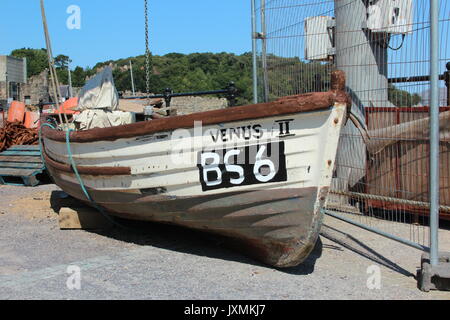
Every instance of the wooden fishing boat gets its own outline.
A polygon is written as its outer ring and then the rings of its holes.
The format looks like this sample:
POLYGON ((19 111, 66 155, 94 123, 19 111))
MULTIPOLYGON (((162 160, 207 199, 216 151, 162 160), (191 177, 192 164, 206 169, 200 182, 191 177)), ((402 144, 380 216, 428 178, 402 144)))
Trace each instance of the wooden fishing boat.
MULTIPOLYGON (((133 123, 128 125, 70 132, 70 147, 77 170, 92 200, 110 214, 121 218, 168 223, 220 234, 240 244, 240 248, 263 262, 276 267, 294 266, 302 262, 312 250, 319 234, 322 218, 321 210, 326 200, 332 177, 340 131, 346 120, 350 100, 345 92, 345 75, 336 70, 332 75, 331 91, 290 96, 271 102, 133 123)), ((49 172, 57 185, 70 195, 82 201, 87 201, 70 161, 66 141, 66 131, 43 127, 43 154, 49 172)))

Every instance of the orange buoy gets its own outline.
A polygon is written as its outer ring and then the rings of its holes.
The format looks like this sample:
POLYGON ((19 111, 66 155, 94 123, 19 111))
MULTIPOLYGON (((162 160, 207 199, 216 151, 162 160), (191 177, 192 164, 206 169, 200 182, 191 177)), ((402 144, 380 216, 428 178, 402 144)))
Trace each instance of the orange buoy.
POLYGON ((27 111, 25 114, 25 119, 24 126, 27 128, 35 128, 39 127, 39 112, 31 112, 27 111))
POLYGON ((10 122, 19 122, 23 123, 25 114, 25 104, 21 102, 17 101, 13 101, 10 106, 9 110, 8 111, 8 116, 7 121, 10 122))
POLYGON ((76 110, 71 110, 74 108, 78 106, 78 97, 74 97, 65 101, 60 107, 60 112, 63 113, 65 112, 67 114, 73 114, 77 112, 76 110))

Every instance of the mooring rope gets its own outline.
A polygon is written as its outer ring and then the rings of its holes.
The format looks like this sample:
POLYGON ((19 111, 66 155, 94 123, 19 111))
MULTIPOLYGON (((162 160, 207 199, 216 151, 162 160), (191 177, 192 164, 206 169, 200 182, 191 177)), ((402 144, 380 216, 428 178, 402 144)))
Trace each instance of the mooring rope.
MULTIPOLYGON (((331 190, 330 189, 330 193, 338 195, 347 196, 357 198, 382 201, 394 203, 407 205, 411 205, 423 208, 430 208, 430 203, 426 202, 417 201, 397 198, 390 197, 378 195, 360 193, 331 190)), ((440 205, 439 210, 446 212, 450 212, 450 206, 440 205)))
POLYGON ((70 133, 76 130, 68 128, 66 132, 66 143, 68 156, 70 164, 78 181, 83 192, 88 201, 110 222, 115 225, 126 230, 133 231, 134 230, 123 225, 114 220, 90 195, 85 186, 84 182, 79 173, 72 154, 70 143, 70 133))
MULTIPOLYGON (((86 198, 94 207, 96 209, 112 224, 121 228, 128 231, 141 231, 131 228, 127 227, 119 223, 112 218, 90 195, 85 186, 84 182, 79 173, 72 154, 70 143, 70 132, 75 131, 69 128, 66 133, 66 143, 69 161, 72 168, 77 179, 84 194, 86 198)), ((39 137, 39 147, 41 159, 45 167, 46 167, 45 159, 43 155, 44 149, 42 135, 42 131, 43 127, 48 127, 52 129, 56 130, 56 127, 48 123, 45 123, 40 126, 38 133, 39 137)))
POLYGON ((52 125, 48 123, 43 123, 45 124, 40 125, 39 131, 38 132, 39 146, 40 156, 43 164, 46 168, 45 158, 44 160, 43 151, 42 128, 44 127, 48 127, 56 130, 56 128, 52 125))

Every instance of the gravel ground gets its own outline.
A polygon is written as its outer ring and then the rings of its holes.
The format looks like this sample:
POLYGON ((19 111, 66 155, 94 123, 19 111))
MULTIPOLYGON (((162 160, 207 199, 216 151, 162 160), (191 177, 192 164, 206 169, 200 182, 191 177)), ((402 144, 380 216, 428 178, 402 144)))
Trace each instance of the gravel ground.
MULTIPOLYGON (((450 299, 450 292, 435 291, 424 293, 418 290, 415 275, 420 263, 421 252, 352 226, 330 217, 326 217, 320 240, 307 261, 298 267, 282 270, 268 268, 227 248, 220 238, 175 227, 146 223, 131 226, 138 228, 139 232, 124 231, 116 229, 104 231, 61 231, 58 227, 56 213, 34 206, 30 196, 40 200, 43 193, 58 193, 58 188, 51 184, 34 188, 0 186, 0 196, 2 203, 0 210, 0 299, 188 299, 192 300, 213 299, 450 299), (69 276, 66 269, 70 266, 78 266, 81 271, 81 289, 69 290, 66 284, 69 276), (367 288, 368 268, 374 265, 378 266, 381 273, 381 289, 367 288), (28 199, 29 207, 21 207, 21 211, 13 210, 19 199, 28 199)), ((450 251, 450 230, 441 230, 441 250, 450 251)), ((398 229, 407 233, 409 229, 407 225, 398 225, 398 229)))

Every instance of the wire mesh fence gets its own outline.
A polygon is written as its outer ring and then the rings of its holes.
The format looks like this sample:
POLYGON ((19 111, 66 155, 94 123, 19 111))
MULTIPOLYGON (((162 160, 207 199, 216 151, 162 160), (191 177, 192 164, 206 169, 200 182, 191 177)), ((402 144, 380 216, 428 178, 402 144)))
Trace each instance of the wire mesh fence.
MULTIPOLYGON (((282 96, 329 90, 330 72, 335 69, 345 70, 347 77, 347 90, 352 99, 352 112, 368 132, 370 140, 366 142, 356 126, 349 121, 341 135, 331 193, 327 206, 367 225, 375 224, 384 231, 399 236, 395 222, 410 225, 409 240, 424 245, 428 245, 429 175, 430 32, 430 0, 258 0, 256 6, 258 50, 258 101, 271 100, 282 96)), ((449 78, 450 44, 448 35, 450 30, 450 1, 440 0, 439 21, 440 43, 439 53, 440 69, 440 181, 441 219, 450 219, 450 117, 449 78)))
MULTIPOLYGON (((259 0, 256 7, 259 30, 258 35, 260 40, 258 44, 259 88, 259 100, 265 100, 264 92, 270 101, 278 97, 316 91, 328 91, 330 73, 334 65, 329 61, 307 61, 305 54, 306 35, 304 26, 307 18, 321 15, 332 16, 334 9, 334 1, 266 0, 259 0)), ((314 30, 313 36, 329 35, 327 30, 321 32, 314 30)))

